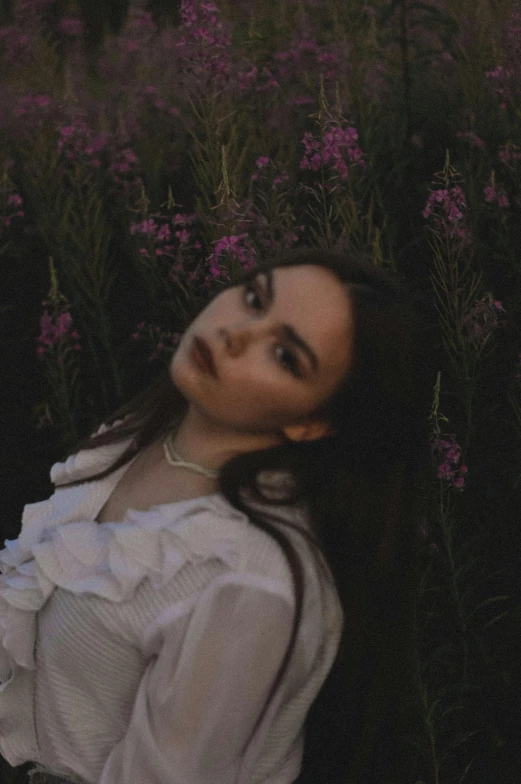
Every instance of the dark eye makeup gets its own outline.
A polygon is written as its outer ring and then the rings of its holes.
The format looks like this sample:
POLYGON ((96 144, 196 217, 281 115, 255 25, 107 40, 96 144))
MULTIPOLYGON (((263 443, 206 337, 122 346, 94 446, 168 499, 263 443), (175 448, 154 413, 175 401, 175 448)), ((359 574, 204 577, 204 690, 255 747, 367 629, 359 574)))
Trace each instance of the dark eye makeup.
MULTIPOLYGON (((265 293, 260 291, 259 282, 260 275, 245 284, 245 295, 244 297, 246 305, 256 310, 261 310, 266 306, 265 293), (252 293, 255 297, 250 299, 252 293), (256 300, 256 304, 252 303, 256 300)), ((278 362, 296 377, 301 379, 302 375, 298 359, 293 352, 289 351, 283 344, 277 344, 275 348, 275 354, 278 362), (278 349, 282 349, 282 353, 278 353, 278 349)))

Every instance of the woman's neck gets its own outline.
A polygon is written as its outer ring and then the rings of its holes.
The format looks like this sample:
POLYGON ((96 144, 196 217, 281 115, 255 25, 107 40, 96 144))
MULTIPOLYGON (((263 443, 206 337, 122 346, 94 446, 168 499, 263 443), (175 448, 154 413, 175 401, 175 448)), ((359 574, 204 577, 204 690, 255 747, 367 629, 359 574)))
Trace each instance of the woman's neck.
POLYGON ((225 430, 207 420, 199 413, 189 408, 179 425, 172 441, 173 448, 185 461, 192 462, 210 469, 219 469, 230 459, 238 454, 270 447, 281 443, 283 439, 273 434, 263 434, 225 430))

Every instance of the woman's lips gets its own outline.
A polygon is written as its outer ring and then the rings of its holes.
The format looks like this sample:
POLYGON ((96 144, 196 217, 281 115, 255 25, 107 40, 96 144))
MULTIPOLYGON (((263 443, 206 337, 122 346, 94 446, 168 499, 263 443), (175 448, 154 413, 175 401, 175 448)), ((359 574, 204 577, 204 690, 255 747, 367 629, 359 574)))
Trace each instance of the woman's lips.
POLYGON ((205 372, 209 372, 213 377, 217 378, 217 375, 211 350, 206 342, 200 338, 196 337, 193 342, 192 356, 195 361, 205 372))

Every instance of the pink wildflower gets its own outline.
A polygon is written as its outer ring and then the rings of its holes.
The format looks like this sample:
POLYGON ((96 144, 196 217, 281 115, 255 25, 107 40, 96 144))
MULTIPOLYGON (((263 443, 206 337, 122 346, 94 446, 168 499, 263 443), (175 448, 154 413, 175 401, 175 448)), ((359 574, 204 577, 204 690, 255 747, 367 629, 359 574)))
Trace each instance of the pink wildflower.
POLYGON ((56 354, 58 363, 63 365, 63 359, 69 350, 81 351, 81 345, 77 341, 80 336, 76 330, 72 330, 72 317, 68 310, 68 305, 66 309, 51 315, 46 307, 40 320, 41 332, 38 341, 37 355, 41 360, 45 355, 56 354))
POLYGON ((488 292, 483 299, 477 301, 475 305, 468 314, 464 317, 463 322, 467 335, 468 339, 474 343, 478 348, 483 348, 493 332, 499 327, 504 325, 504 318, 500 315, 505 312, 501 302, 494 299, 492 293, 488 292))
POLYGON ((190 234, 186 229, 182 229, 181 231, 177 231, 176 230, 175 235, 178 239, 181 246, 188 244, 191 235, 190 234))
POLYGON ((496 204, 503 209, 508 208, 510 205, 508 198, 506 194, 503 190, 496 188, 495 184, 491 184, 484 188, 484 192, 485 202, 489 203, 496 204))
POLYGON ((230 258, 239 261, 242 268, 247 270, 254 266, 255 260, 255 252, 252 246, 247 233, 239 235, 224 236, 216 242, 213 254, 210 259, 210 275, 207 282, 213 278, 218 277, 223 273, 219 263, 221 255, 225 254, 230 258))
POLYGON ((166 241, 171 238, 171 232, 169 227, 167 223, 160 227, 158 231, 156 236, 156 240, 161 242, 166 241))
POLYGON ((77 18, 67 17, 60 20, 59 24, 59 28, 64 34, 72 37, 81 35, 83 31, 83 24, 81 20, 77 18))
POLYGON ((449 435, 450 440, 445 440, 441 439, 436 436, 431 440, 431 453, 438 463, 438 478, 442 480, 447 480, 451 486, 459 490, 464 489, 464 476, 469 472, 465 465, 460 466, 461 454, 461 448, 455 440, 455 435, 449 435))
POLYGON ((363 153, 357 143, 358 134, 354 126, 343 129, 337 126, 328 128, 324 133, 322 141, 313 138, 311 132, 306 132, 302 140, 305 148, 305 154, 300 163, 300 168, 316 171, 323 166, 328 164, 339 173, 341 179, 345 181, 349 176, 349 163, 364 167, 363 153), (344 151, 343 147, 347 154, 347 162, 344 151))
POLYGON ((499 157, 502 162, 506 165, 511 165, 516 162, 521 160, 521 150, 518 146, 512 144, 510 142, 500 147, 499 152, 499 157))
POLYGON ((485 144, 483 140, 475 133, 471 131, 466 132, 457 132, 456 135, 459 139, 460 138, 481 150, 485 150, 485 144))
POLYGON ((422 214, 424 218, 428 219, 434 231, 438 232, 459 244, 464 245, 470 243, 470 232, 466 223, 467 204, 464 192, 460 185, 456 184, 455 176, 456 172, 447 163, 443 172, 436 174, 433 182, 439 186, 431 190, 422 214))

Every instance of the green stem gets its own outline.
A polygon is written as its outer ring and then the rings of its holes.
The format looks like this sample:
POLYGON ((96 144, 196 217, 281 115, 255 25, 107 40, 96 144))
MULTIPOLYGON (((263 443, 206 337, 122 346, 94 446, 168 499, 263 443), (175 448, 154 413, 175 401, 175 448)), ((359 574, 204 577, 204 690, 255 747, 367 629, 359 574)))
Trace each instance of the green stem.
POLYGON ((322 165, 321 169, 321 173, 322 187, 321 189, 323 206, 326 225, 327 238, 329 245, 331 242, 331 228, 329 218, 327 212, 327 205, 325 195, 325 191, 324 170, 322 165))
MULTIPOLYGON (((95 365, 99 367, 99 363, 97 357, 97 353, 91 333, 87 329, 86 334, 86 340, 89 347, 90 353, 95 365)), ((107 411, 109 407, 109 401, 107 393, 107 389, 104 381, 103 376, 100 376, 99 383, 100 384, 99 389, 102 398, 103 404, 103 410, 107 411)))
MULTIPOLYGON (((448 496, 446 510, 442 514, 441 520, 445 541, 445 545, 450 567, 451 574, 450 581, 453 599, 460 625, 463 653, 463 665, 462 680, 465 684, 467 677, 468 650, 467 637, 467 629, 465 620, 461 612, 461 602, 459 589, 456 576, 456 569, 453 549, 452 534, 452 530, 448 511, 449 505, 449 498, 448 496)), ((441 487, 441 493, 443 497, 443 487, 441 487)))
POLYGON ((70 434, 72 443, 78 440, 78 436, 73 414, 71 410, 68 385, 64 365, 57 362, 54 366, 54 359, 50 359, 47 369, 48 384, 55 399, 58 415, 65 424, 70 434))
MULTIPOLYGON (((111 336, 111 332, 110 325, 107 320, 104 308, 100 307, 99 312, 99 318, 98 322, 100 326, 100 331, 102 344, 109 359, 114 353, 114 345, 111 336)), ((114 360, 110 362, 112 370, 113 379, 117 400, 121 403, 123 400, 122 382, 120 369, 118 362, 114 360)))
POLYGON ((417 674, 421 701, 424 711, 424 720, 429 739, 433 768, 434 770, 435 784, 439 784, 439 766, 436 754, 436 740, 431 720, 429 717, 429 711, 427 695, 427 689, 423 682, 421 672, 421 664, 418 649, 417 651, 417 674))

